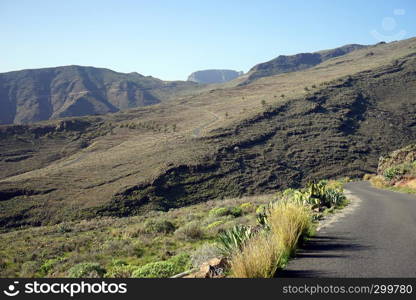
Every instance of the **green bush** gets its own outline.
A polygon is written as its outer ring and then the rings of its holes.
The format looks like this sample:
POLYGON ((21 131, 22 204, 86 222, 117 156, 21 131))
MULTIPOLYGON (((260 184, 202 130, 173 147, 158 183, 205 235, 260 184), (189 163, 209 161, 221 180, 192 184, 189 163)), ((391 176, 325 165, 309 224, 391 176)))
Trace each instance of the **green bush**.
POLYGON ((243 210, 239 207, 234 207, 230 209, 229 214, 237 218, 238 217, 242 216, 243 212, 243 210))
POLYGON ((168 261, 174 263, 178 268, 182 268, 184 272, 185 271, 191 266, 190 257, 190 255, 184 253, 177 255, 169 259, 168 261))
POLYGON ((242 203, 240 206, 240 207, 244 213, 249 213, 254 211, 255 209, 254 205, 250 202, 245 202, 247 203, 242 203))
POLYGON ((147 264, 143 266, 138 268, 132 273, 132 277, 137 278, 167 278, 185 271, 189 268, 190 264, 189 263, 189 256, 184 254, 173 257, 167 261, 161 261, 147 264))
POLYGON ((204 233, 200 226, 199 222, 195 221, 188 223, 176 230, 174 234, 178 238, 182 240, 189 241, 195 240, 202 239, 204 235, 204 233))
POLYGON ((123 260, 119 259, 114 259, 111 264, 113 266, 125 266, 129 264, 123 260))
POLYGON ((80 263, 76 265, 69 269, 68 273, 68 277, 73 278, 101 278, 105 275, 106 271, 106 270, 97 263, 93 263, 87 262, 89 263, 80 263))
POLYGON ((389 181, 394 179, 394 178, 400 174, 399 170, 397 168, 393 167, 389 168, 386 168, 388 169, 384 170, 383 176, 388 180, 389 180, 389 181))
POLYGON ((176 228, 175 227, 172 223, 166 220, 150 220, 146 222, 145 227, 148 232, 157 233, 162 233, 166 234, 174 232, 176 228))
POLYGON ((217 207, 219 208, 214 208, 210 210, 209 215, 209 216, 213 217, 217 217, 226 216, 230 214, 230 212, 229 208, 221 207, 217 207))
POLYGON ((126 265, 116 265, 109 268, 109 269, 105 275, 106 278, 130 278, 134 275, 131 275, 139 268, 138 266, 126 265))
POLYGON ((325 193, 325 198, 328 204, 329 204, 328 207, 336 207, 341 205, 345 202, 346 198, 343 193, 340 192, 334 189, 327 189, 325 193))
POLYGON ((42 276, 45 276, 49 274, 49 273, 58 262, 60 262, 61 259, 48 259, 50 260, 46 260, 41 266, 39 270, 42 276))
POLYGON ((226 216, 230 215, 236 217, 240 217, 243 213, 243 209, 240 207, 220 207, 210 210, 209 215, 211 217, 219 217, 226 216))
POLYGON ((67 233, 72 231, 72 229, 70 225, 71 224, 69 224, 65 222, 58 224, 57 227, 57 231, 60 233, 67 233))
POLYGON ((208 230, 216 227, 225 223, 224 222, 223 220, 220 220, 216 221, 210 224, 205 228, 208 229, 208 230))

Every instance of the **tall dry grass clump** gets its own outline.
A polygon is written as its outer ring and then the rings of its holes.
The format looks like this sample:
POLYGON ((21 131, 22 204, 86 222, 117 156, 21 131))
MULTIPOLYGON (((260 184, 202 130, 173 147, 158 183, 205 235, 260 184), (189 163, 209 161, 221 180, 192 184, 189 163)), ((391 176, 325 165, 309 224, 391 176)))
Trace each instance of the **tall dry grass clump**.
POLYGON ((285 259, 285 252, 274 235, 270 232, 259 234, 255 237, 250 239, 245 245, 242 251, 236 252, 231 258, 230 264, 232 277, 239 278, 272 278, 283 260, 285 259))
POLYGON ((277 269, 283 267, 291 253, 293 253, 301 236, 308 234, 312 227, 312 214, 309 206, 306 206, 300 202, 289 199, 285 199, 277 202, 270 206, 267 216, 267 221, 269 229, 260 232, 254 237, 249 239, 241 250, 234 253, 231 258, 231 273, 233 277, 242 278, 270 278, 274 276, 277 269))
POLYGON ((373 174, 366 174, 363 176, 363 180, 365 181, 369 181, 375 176, 377 175, 373 174))
POLYGON ((388 185, 385 179, 380 175, 376 175, 378 176, 374 176, 371 178, 370 179, 371 184, 375 187, 382 188, 388 185))
POLYGON ((272 233, 275 235, 279 242, 285 249, 291 253, 293 253, 301 236, 308 233, 312 228, 312 214, 310 208, 299 202, 288 199, 289 200, 282 200, 277 202, 271 207, 268 219, 272 233))

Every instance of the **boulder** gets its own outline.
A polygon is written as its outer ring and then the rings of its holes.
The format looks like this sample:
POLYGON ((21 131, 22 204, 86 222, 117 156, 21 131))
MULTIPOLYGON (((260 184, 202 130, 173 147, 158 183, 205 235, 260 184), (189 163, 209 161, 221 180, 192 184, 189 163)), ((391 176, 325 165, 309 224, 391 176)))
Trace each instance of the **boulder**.
POLYGON ((224 258, 214 258, 202 264, 199 270, 184 277, 185 278, 222 278, 224 277, 225 269, 227 268, 228 264, 227 260, 224 258))

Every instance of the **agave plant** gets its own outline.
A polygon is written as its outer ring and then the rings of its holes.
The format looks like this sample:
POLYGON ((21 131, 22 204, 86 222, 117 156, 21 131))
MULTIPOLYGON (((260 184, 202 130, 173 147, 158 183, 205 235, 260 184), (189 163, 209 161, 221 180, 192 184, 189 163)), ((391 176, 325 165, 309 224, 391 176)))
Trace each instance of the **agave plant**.
POLYGON ((302 204, 306 206, 316 207, 320 205, 320 199, 312 196, 314 195, 312 193, 310 190, 303 191, 295 190, 292 195, 291 199, 302 204))
POLYGON ((334 189, 329 189, 326 191, 325 198, 329 205, 329 207, 334 206, 338 206, 342 204, 346 199, 346 197, 340 192, 334 189))
POLYGON ((257 222, 262 229, 266 230, 270 230, 270 227, 268 218, 268 214, 265 209, 264 211, 257 214, 256 218, 257 222))
POLYGON ((255 234, 255 231, 249 226, 240 225, 236 225, 231 229, 219 234, 218 239, 218 247, 222 255, 226 257, 230 257, 234 253, 241 250, 246 242, 255 234))

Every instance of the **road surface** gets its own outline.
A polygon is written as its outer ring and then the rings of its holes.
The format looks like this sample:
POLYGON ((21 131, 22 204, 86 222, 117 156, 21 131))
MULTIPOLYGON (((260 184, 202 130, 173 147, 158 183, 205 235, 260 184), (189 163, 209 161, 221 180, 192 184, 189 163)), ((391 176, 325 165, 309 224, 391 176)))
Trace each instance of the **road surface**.
POLYGON ((296 258, 290 261, 286 269, 277 274, 278 277, 402 277, 416 277, 416 196, 372 188, 367 182, 348 183, 345 187, 353 195, 360 199, 353 209, 348 214, 319 231, 299 252, 296 258))

